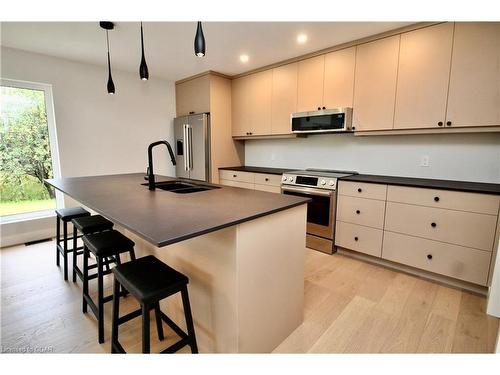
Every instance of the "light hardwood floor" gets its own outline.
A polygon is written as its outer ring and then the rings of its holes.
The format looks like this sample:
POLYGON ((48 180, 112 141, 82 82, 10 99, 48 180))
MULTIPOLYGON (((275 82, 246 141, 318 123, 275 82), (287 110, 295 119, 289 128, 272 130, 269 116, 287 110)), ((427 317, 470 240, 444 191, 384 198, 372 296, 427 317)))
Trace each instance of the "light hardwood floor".
MULTIPOLYGON (((281 353, 438 353, 458 352, 463 353, 493 353, 498 329, 498 319, 485 315, 486 298, 482 297, 340 255, 330 256, 308 249, 306 253, 304 322, 274 352, 281 353)), ((97 344, 97 324, 91 313, 81 314, 81 283, 63 282, 61 270, 55 266, 54 241, 28 246, 16 246, 0 250, 1 272, 1 339, 2 351, 45 349, 50 352, 75 353, 109 353, 110 337, 111 303, 105 304, 106 343, 97 344)), ((140 319, 136 319, 120 327, 120 340, 128 352, 141 352, 140 319)), ((159 343, 152 323, 152 351, 158 351, 176 340, 176 336, 164 325, 166 340, 159 343)), ((138 306, 131 296, 121 302, 121 313, 130 312, 138 306)), ((107 276, 105 283, 107 293, 111 293, 111 276, 107 276)))

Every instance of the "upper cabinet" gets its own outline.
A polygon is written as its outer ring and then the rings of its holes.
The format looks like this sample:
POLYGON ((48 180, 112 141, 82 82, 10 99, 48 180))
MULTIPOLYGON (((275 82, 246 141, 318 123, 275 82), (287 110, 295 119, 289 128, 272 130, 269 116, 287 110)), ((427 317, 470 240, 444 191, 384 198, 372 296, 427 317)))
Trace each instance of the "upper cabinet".
POLYGON ((176 90, 176 112, 177 116, 181 116, 189 114, 200 113, 205 113, 210 111, 210 99, 208 94, 210 86, 210 78, 208 74, 200 77, 195 78, 176 84, 175 88, 176 90))
POLYGON ((456 23, 455 27, 447 112, 445 125, 453 127, 486 126, 500 125, 500 23, 472 22, 456 23))
POLYGON ((445 23, 405 33, 401 35, 394 122, 394 129, 419 128, 432 128, 445 126, 445 121, 453 37, 453 23, 445 23))
POLYGON ((399 50, 400 39, 400 35, 397 35, 357 46, 355 76, 353 115, 353 125, 356 130, 377 130, 392 129, 393 125, 399 50))
POLYGON ((298 69, 298 64, 296 63, 289 64, 272 69, 272 102, 271 125, 271 131, 272 135, 291 134, 291 113, 297 112, 297 91, 298 69))
POLYGON ((298 87, 297 108, 297 112, 313 111, 321 109, 323 106, 323 86, 324 80, 325 58, 324 54, 319 56, 300 61, 298 64, 298 87))
POLYGON ((266 135, 271 133, 271 108, 272 86, 273 75, 272 70, 263 71, 232 80, 232 118, 233 136, 238 137, 266 135))
POLYGON ((323 97, 323 104, 326 108, 353 107, 354 79, 356 51, 356 47, 352 47, 341 50, 332 52, 325 55, 324 70, 323 97))

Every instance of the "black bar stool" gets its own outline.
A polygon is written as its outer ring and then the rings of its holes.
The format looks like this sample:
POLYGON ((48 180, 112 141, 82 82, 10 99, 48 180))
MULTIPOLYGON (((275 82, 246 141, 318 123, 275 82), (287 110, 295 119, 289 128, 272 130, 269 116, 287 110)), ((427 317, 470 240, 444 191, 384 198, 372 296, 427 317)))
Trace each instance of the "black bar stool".
POLYGON ((67 254, 76 251, 82 249, 76 247, 76 238, 68 237, 68 222, 76 218, 90 216, 90 213, 81 207, 75 207, 71 208, 55 209, 56 215, 56 265, 60 266, 60 254, 62 254, 64 263, 64 280, 68 280, 68 263, 67 254), (61 220, 63 224, 63 238, 62 240, 63 244, 61 247, 61 240, 60 236, 61 228, 61 220), (73 240, 73 249, 68 249, 68 240, 73 240))
POLYGON ((114 279, 112 334, 111 353, 125 353, 124 349, 118 340, 118 329, 120 325, 134 318, 142 315, 142 353, 150 353, 150 310, 155 309, 156 323, 159 339, 164 340, 162 321, 168 324, 181 339, 160 353, 173 353, 189 344, 192 353, 198 353, 196 340, 187 287, 189 280, 186 276, 177 271, 150 255, 118 266, 113 269, 114 279), (188 332, 187 334, 167 316, 161 311, 159 301, 178 292, 181 292, 186 323, 188 332), (141 308, 119 318, 119 307, 120 287, 124 287, 139 301, 141 308))
MULTIPOLYGON (((91 215, 93 216, 88 216, 76 218, 72 220, 73 228, 73 248, 77 248, 77 235, 78 231, 83 235, 100 232, 113 229, 113 223, 100 215, 91 215)), ((76 275, 83 281, 83 273, 78 267, 77 259, 78 255, 83 254, 83 250, 81 251, 73 251, 73 274, 72 276, 73 282, 76 282, 76 275)), ((88 266, 92 269, 97 267, 97 263, 96 265, 88 266)))
MULTIPOLYGON (((114 295, 104 296, 103 277, 112 272, 108 267, 111 262, 117 265, 121 264, 120 257, 121 253, 128 252, 132 260, 135 260, 134 246, 134 242, 116 230, 111 230, 98 233, 84 235, 82 238, 84 243, 83 264, 83 303, 82 310, 86 314, 88 304, 98 321, 98 343, 104 343, 104 303, 111 301, 114 295), (98 278, 98 297, 97 304, 93 301, 89 294, 89 280, 98 278), (91 251, 94 256, 97 264, 97 273, 93 275, 89 276, 89 270, 88 261, 91 251), (106 272, 103 266, 108 266, 106 272)), ((118 294, 125 296, 128 293, 124 290, 118 294)))

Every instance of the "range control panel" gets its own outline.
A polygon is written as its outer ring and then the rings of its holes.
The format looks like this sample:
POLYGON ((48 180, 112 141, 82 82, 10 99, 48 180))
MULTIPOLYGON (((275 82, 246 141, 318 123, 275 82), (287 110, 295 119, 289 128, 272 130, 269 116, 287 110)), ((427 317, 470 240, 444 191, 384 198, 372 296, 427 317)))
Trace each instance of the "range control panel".
POLYGON ((331 190, 335 190, 336 188, 337 178, 322 176, 316 176, 304 175, 285 173, 282 177, 282 185, 303 186, 308 187, 312 187, 331 190))

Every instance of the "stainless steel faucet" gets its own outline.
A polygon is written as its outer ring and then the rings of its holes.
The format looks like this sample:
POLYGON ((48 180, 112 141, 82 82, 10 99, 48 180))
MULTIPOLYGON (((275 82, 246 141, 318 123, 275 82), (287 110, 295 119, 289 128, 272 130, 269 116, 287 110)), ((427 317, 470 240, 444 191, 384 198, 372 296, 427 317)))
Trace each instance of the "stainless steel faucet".
POLYGON ((155 178, 153 168, 153 162, 152 151, 155 146, 162 144, 166 145, 171 158, 172 163, 175 167, 176 163, 176 162, 174 154, 170 144, 165 140, 162 140, 151 143, 148 147, 148 182, 149 190, 155 190, 155 178))

